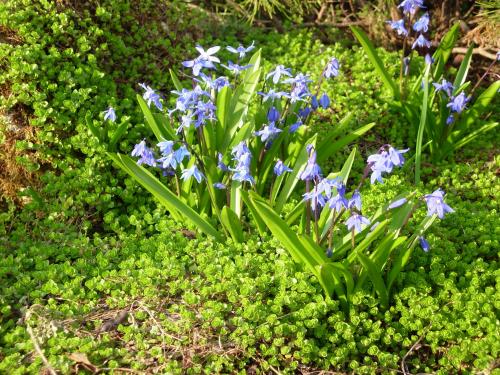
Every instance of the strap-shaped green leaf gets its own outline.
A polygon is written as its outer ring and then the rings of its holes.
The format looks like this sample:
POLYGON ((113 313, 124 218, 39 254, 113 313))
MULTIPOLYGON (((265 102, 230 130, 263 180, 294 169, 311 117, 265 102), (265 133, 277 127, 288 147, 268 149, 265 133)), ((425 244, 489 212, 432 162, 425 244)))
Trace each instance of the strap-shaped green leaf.
POLYGON ((356 252, 356 256, 363 267, 366 271, 380 300, 380 302, 383 308, 388 308, 389 299, 388 292, 382 277, 381 273, 379 272, 375 263, 362 253, 356 252))
POLYGON ((204 219, 190 207, 183 202, 174 194, 152 174, 147 170, 141 166, 137 165, 135 161, 127 156, 119 153, 113 154, 108 152, 108 155, 112 160, 159 200, 169 211, 175 211, 180 213, 206 234, 214 237, 221 242, 223 237, 208 221, 204 219))
POLYGON ((267 227, 265 222, 263 218, 256 209, 252 201, 249 197, 247 191, 242 190, 241 193, 242 200, 243 200, 246 206, 249 210, 253 218, 258 230, 260 235, 263 236, 267 231, 267 227))
POLYGON ((183 87, 180 81, 175 73, 172 69, 169 69, 169 72, 171 76, 173 84, 176 89, 176 90, 181 91, 183 87))
POLYGON ((334 142, 323 142, 321 147, 318 147, 317 159, 319 163, 334 155, 338 151, 364 134, 377 124, 374 122, 363 126, 351 132, 345 136, 338 140, 334 142))
POLYGON ((395 99, 399 100, 400 96, 399 89, 385 68, 373 45, 366 34, 359 28, 355 26, 350 26, 351 30, 362 46, 365 52, 377 71, 386 87, 390 90, 392 94, 395 99))
POLYGON ((168 134, 165 128, 160 126, 156 121, 150 109, 147 104, 142 97, 138 93, 137 99, 145 118, 148 125, 153 132, 155 136, 159 142, 163 140, 169 139, 168 134))
POLYGON ((241 227, 240 220, 236 214, 232 209, 227 206, 223 206, 221 213, 221 221, 222 223, 228 231, 235 242, 240 243, 244 240, 243 232, 241 227))
POLYGON ((421 159, 423 138, 424 130, 426 126, 427 122, 428 101, 429 93, 429 84, 430 86, 429 77, 431 65, 426 65, 424 76, 424 93, 423 97, 421 110, 420 121, 417 136, 416 150, 415 163, 415 183, 418 185, 420 182, 421 159))
POLYGON ((460 66, 454 81, 453 85, 455 89, 454 90, 453 95, 456 95, 461 86, 465 83, 470 66, 472 58, 472 54, 474 46, 475 45, 471 44, 468 49, 460 66))

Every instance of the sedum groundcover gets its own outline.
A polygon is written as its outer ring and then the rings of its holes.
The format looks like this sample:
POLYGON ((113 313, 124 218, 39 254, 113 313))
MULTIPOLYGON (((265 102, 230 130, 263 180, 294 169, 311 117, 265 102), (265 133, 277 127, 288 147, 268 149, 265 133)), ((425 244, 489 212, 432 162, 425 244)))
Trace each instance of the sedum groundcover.
MULTIPOLYGON (((154 81, 164 95, 173 89, 164 68, 181 62, 196 43, 216 44, 199 19, 206 23, 206 14, 175 2, 158 18, 156 2, 110 1, 82 6, 45 2, 8 1, 0 7, 2 30, 1 69, 2 97, 1 144, 7 145, 13 126, 35 128, 37 140, 16 140, 21 157, 16 161, 41 179, 38 186, 23 186, 24 205, 20 207, 4 194, 0 221, 0 372, 12 374, 35 373, 294 373, 496 373, 499 349, 499 281, 498 260, 499 239, 498 132, 477 138, 454 158, 434 165, 423 163, 421 195, 445 186, 448 203, 456 212, 433 226, 426 235, 431 250, 416 249, 410 262, 397 278, 388 310, 383 310, 373 294, 362 290, 354 294, 348 315, 335 299, 325 298, 318 280, 292 261, 289 254, 271 234, 260 237, 252 226, 244 243, 216 242, 197 233, 195 228, 175 221, 130 178, 110 166, 103 151, 85 125, 85 115, 99 121, 100 112, 111 104, 134 124, 143 121, 135 102, 136 82, 154 81), (125 30, 137 20, 148 23, 149 27, 125 30), (11 113, 26 113, 26 122, 17 123, 11 113), (107 102, 113 96, 121 98, 118 103, 107 102)), ((331 110, 313 124, 320 136, 349 112, 355 113, 351 129, 375 120, 379 124, 357 143, 364 156, 374 152, 385 139, 399 145, 416 136, 404 117, 388 105, 389 96, 361 49, 348 40, 325 46, 309 31, 292 31, 283 35, 227 24, 215 35, 224 45, 256 42, 268 60, 267 71, 278 63, 303 71, 318 72, 332 54, 341 61, 342 73, 327 89, 333 91, 331 110)), ((363 205, 369 210, 396 196, 402 187, 413 190, 411 173, 399 173, 384 179, 384 184, 363 187, 363 205)), ((128 153, 138 139, 150 135, 145 126, 133 126, 120 143, 120 149, 128 153)), ((380 50, 381 58, 392 74, 398 73, 398 55, 380 50)), ((346 146, 338 158, 331 158, 326 164, 337 171, 352 148, 346 146)), ((361 176, 365 164, 361 157, 354 162, 352 175, 361 176)), ((6 169, 7 148, 0 148, 6 169)))

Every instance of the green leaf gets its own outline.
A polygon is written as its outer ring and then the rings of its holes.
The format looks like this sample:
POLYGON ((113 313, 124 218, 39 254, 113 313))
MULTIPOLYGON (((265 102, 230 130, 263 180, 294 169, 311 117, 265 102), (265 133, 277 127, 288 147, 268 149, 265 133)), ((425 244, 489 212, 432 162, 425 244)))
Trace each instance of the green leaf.
POLYGON ((227 206, 223 206, 221 213, 221 221, 228 231, 235 242, 239 243, 243 242, 244 238, 239 218, 233 210, 227 206))
POLYGON ((119 166, 137 181, 166 207, 170 211, 179 212, 193 224, 206 234, 214 237, 219 241, 224 240, 221 235, 208 221, 204 219, 190 207, 183 202, 153 175, 143 167, 136 164, 134 160, 127 156, 119 153, 113 154, 108 152, 108 156, 119 166))
POLYGON ((160 143, 160 141, 168 139, 168 133, 165 128, 160 126, 156 121, 150 109, 147 104, 142 97, 138 93, 137 99, 145 118, 147 123, 157 139, 160 143))
POLYGON ((438 47, 433 56, 436 62, 436 68, 433 75, 434 79, 437 80, 441 77, 445 65, 449 58, 456 43, 457 42, 460 30, 460 22, 456 22, 444 36, 441 41, 438 47))
POLYGON ((469 70, 472 58, 472 54, 474 46, 475 45, 471 44, 466 53, 457 73, 453 86, 455 87, 453 94, 455 96, 462 85, 464 84, 467 77, 468 71, 469 70))
POLYGON ((232 210, 234 211, 238 218, 242 217, 241 216, 241 207, 242 209, 241 200, 241 182, 239 181, 232 181, 231 186, 231 190, 230 205, 232 210))
POLYGON ((216 131, 217 147, 219 150, 222 146, 225 136, 226 136, 225 131, 227 119, 229 116, 229 105, 232 92, 231 88, 229 86, 225 86, 218 92, 216 100, 216 116, 218 120, 216 127, 216 131))
POLYGON ((377 124, 373 122, 363 126, 349 133, 349 134, 334 142, 329 141, 324 141, 321 147, 318 148, 317 156, 318 162, 324 161, 331 156, 344 147, 364 134, 369 130, 377 124))
POLYGON ((426 126, 427 122, 428 101, 429 95, 429 77, 431 65, 426 65, 424 76, 424 93, 422 103, 420 121, 417 136, 416 150, 415 163, 415 182, 417 186, 420 182, 421 156, 424 130, 426 126))
POLYGON ((180 81, 175 73, 172 69, 169 69, 170 75, 172 79, 172 81, 176 90, 180 91, 184 88, 183 87, 180 81))
POLYGON ((351 30, 362 46, 370 60, 374 66, 385 85, 391 92, 395 99, 399 100, 400 96, 399 90, 397 86, 385 68, 373 45, 366 34, 359 28, 355 26, 350 26, 351 30))
POLYGON ((245 71, 240 85, 236 89, 230 101, 228 113, 229 115, 226 120, 224 144, 223 142, 222 153, 226 150, 238 128, 243 125, 244 119, 248 112, 249 104, 251 99, 255 94, 257 86, 259 82, 261 71, 260 65, 261 59, 261 50, 258 50, 252 57, 248 63, 252 66, 245 71))
POLYGON ((406 240, 407 248, 400 252, 399 254, 393 262, 392 267, 390 271, 387 276, 387 288, 389 291, 393 283, 400 272, 407 263, 411 255, 413 249, 419 241, 419 237, 423 235, 428 228, 432 225, 437 216, 433 215, 432 217, 425 217, 416 229, 413 234, 410 238, 406 240))
POLYGON ((246 206, 249 210, 252 216, 259 232, 260 236, 264 236, 267 230, 267 227, 265 221, 256 209, 252 201, 249 197, 247 191, 242 190, 241 193, 242 200, 243 200, 246 206))
POLYGON ((299 239, 297 235, 264 200, 264 199, 253 192, 249 192, 249 196, 254 205, 256 210, 266 223, 267 226, 271 232, 282 244, 296 262, 302 264, 312 273, 319 278, 319 274, 316 266, 320 265, 316 257, 307 250, 299 239))
POLYGON ((356 256, 363 267, 367 273, 369 278, 371 281, 375 290, 379 297, 381 304, 383 308, 387 308, 389 303, 389 299, 388 292, 383 280, 380 272, 379 272, 375 263, 366 256, 359 252, 356 252, 356 256))

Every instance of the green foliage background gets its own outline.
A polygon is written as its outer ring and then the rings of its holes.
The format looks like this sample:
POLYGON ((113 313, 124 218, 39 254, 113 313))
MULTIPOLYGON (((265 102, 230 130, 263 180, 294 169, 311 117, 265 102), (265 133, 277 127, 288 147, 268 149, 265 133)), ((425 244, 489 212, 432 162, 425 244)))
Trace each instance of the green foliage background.
MULTIPOLYGON (((253 371, 267 373, 272 369, 287 373, 324 369, 364 373, 399 371, 403 357, 411 372, 463 373, 494 370, 500 347, 498 338, 499 280, 498 261, 499 235, 497 171, 500 161, 494 154, 499 134, 480 139, 458 156, 460 164, 450 162, 424 168, 425 191, 445 187, 449 203, 457 212, 432 230, 428 238, 432 248, 428 254, 421 252, 399 277, 392 308, 381 312, 373 296, 360 292, 349 317, 344 316, 336 302, 324 300, 319 284, 295 265, 275 239, 254 237, 244 245, 215 244, 203 238, 191 239, 185 227, 175 222, 135 183, 111 166, 85 125, 86 115, 99 122, 100 112, 113 104, 120 119, 127 115, 131 125, 119 148, 127 153, 136 141, 148 135, 134 99, 138 82, 147 82, 169 97, 169 68, 177 69, 181 61, 193 55, 193 45, 230 44, 257 42, 269 65, 281 63, 301 71, 318 72, 332 54, 342 62, 342 75, 327 88, 334 101, 332 112, 314 126, 320 134, 350 111, 356 112, 352 127, 376 120, 379 125, 359 146, 364 157, 388 141, 401 147, 404 139, 414 138, 403 117, 388 106, 388 94, 370 68, 363 51, 347 38, 324 46, 311 31, 276 32, 254 29, 219 18, 182 2, 127 1, 71 2, 8 0, 0 5, 0 80, 3 129, 13 125, 36 129, 36 141, 17 141, 18 162, 41 179, 40 187, 24 186, 25 205, 20 208, 7 196, 2 196, 0 222, 0 373, 38 373, 43 366, 26 328, 31 326, 50 364, 65 374, 75 367, 74 353, 85 353, 89 361, 100 368, 124 367, 178 373, 187 368, 189 373, 253 371), (125 309, 128 317, 112 330, 101 329, 125 309), (11 114, 25 113, 26 122, 15 123, 11 114), (421 346, 409 351, 417 340, 421 346)), ((411 173, 398 173, 383 184, 366 188, 366 205, 374 207, 381 203, 383 194, 390 199, 400 185, 410 185, 411 173)), ((396 74, 399 61, 396 54, 380 51, 385 64, 396 74)), ((339 167, 349 152, 348 147, 325 168, 339 167)), ((357 159, 354 172, 360 174, 365 161, 357 159)), ((420 60, 411 69, 419 70, 420 60)))

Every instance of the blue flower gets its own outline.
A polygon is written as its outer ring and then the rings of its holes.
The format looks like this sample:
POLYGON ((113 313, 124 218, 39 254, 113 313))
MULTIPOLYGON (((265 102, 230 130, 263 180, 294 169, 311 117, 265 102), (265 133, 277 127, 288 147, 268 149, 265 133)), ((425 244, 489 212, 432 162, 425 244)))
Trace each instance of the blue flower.
POLYGON ((404 24, 404 19, 400 19, 402 20, 394 21, 390 21, 392 20, 386 21, 392 29, 396 31, 398 35, 402 35, 407 36, 408 34, 408 32, 404 24))
POLYGON ((431 44, 431 42, 426 39, 423 35, 424 34, 420 34, 418 38, 415 41, 412 46, 412 49, 415 49, 416 46, 423 48, 422 47, 430 48, 431 44))
POLYGON ((232 149, 232 153, 236 159, 240 158, 241 156, 245 154, 250 153, 250 151, 245 141, 242 141, 232 149))
POLYGON ((441 83, 436 83, 434 82, 432 83, 435 88, 435 90, 436 92, 443 91, 449 96, 451 96, 454 89, 454 87, 452 83, 447 81, 446 79, 442 79, 441 83))
POLYGON ((217 182, 212 185, 217 189, 224 190, 228 187, 226 185, 220 182, 217 182))
POLYGON ((269 125, 265 126, 262 130, 255 132, 254 134, 261 137, 261 141, 263 142, 273 139, 278 133, 282 132, 282 130, 278 128, 275 127, 275 123, 270 121, 269 125))
POLYGON ((388 207, 388 209, 393 209, 399 207, 403 205, 407 202, 407 200, 406 198, 402 198, 400 199, 395 201, 391 203, 388 207))
POLYGON ((318 100, 316 95, 312 95, 311 98, 311 108, 314 110, 316 110, 319 106, 318 100))
POLYGON ((238 54, 240 59, 244 58, 247 53, 251 51, 255 48, 254 43, 253 41, 252 44, 248 47, 245 48, 244 46, 240 44, 237 48, 236 48, 229 46, 225 48, 230 52, 237 54, 238 54))
POLYGON ((296 122, 291 125, 290 124, 289 133, 295 133, 298 129, 299 127, 303 125, 303 124, 300 118, 296 120, 296 122))
POLYGON ((104 114, 104 121, 105 121, 109 119, 111 122, 115 122, 116 118, 116 114, 114 108, 110 106, 107 110, 103 112, 104 114))
POLYGON ((280 114, 278 110, 273 106, 268 110, 267 117, 268 121, 273 122, 273 123, 278 121, 280 117, 280 114))
POLYGON ((236 64, 235 64, 230 61, 228 61, 228 66, 227 66, 223 64, 220 65, 231 71, 234 75, 238 75, 240 72, 245 70, 251 67, 252 66, 251 64, 243 66, 236 64))
POLYGON ((447 117, 446 121, 446 125, 449 125, 453 123, 455 119, 455 118, 453 114, 451 114, 447 117))
POLYGON ((343 185, 341 188, 337 188, 337 195, 334 196, 330 199, 328 203, 329 207, 338 213, 339 212, 343 209, 347 209, 348 207, 348 201, 345 197, 345 188, 343 185))
POLYGON ((298 111, 298 114, 302 120, 306 120, 306 119, 312 111, 311 107, 306 106, 298 111))
POLYGON ((271 76, 273 79, 273 83, 276 84, 278 83, 282 75, 292 77, 291 70, 292 69, 286 68, 282 65, 278 65, 274 70, 267 74, 266 79, 266 80, 270 78, 271 76))
POLYGON ((455 211, 444 202, 444 192, 439 189, 430 194, 426 195, 425 194, 424 199, 426 202, 428 211, 427 212, 427 216, 431 216, 436 213, 440 219, 443 219, 445 214, 454 212, 455 211))
POLYGON ((405 160, 402 154, 408 152, 410 148, 399 150, 398 150, 389 145, 389 149, 388 154, 390 160, 394 166, 399 166, 399 167, 403 165, 405 160))
POLYGON ((424 58, 425 62, 427 65, 431 65, 435 61, 431 56, 429 53, 427 53, 424 58))
POLYGON ((327 94, 326 93, 322 93, 324 94, 320 97, 319 102, 320 106, 324 109, 327 109, 330 105, 330 100, 327 94))
POLYGON ((283 173, 292 171, 292 169, 285 165, 282 161, 278 159, 278 160, 274 167, 274 172, 277 176, 281 176, 283 173))
POLYGON ((419 242, 422 249, 426 252, 428 252, 430 248, 430 246, 426 239, 424 237, 420 236, 419 236, 419 242))
POLYGON ((138 165, 145 164, 154 167, 156 166, 156 160, 154 156, 154 154, 146 145, 145 141, 144 140, 137 144, 136 144, 131 154, 131 155, 136 157, 140 157, 140 158, 137 162, 138 165))
POLYGON ((187 150, 186 146, 182 145, 179 149, 174 152, 174 156, 176 161, 180 164, 183 162, 184 158, 189 157, 190 155, 189 151, 187 150))
POLYGON ((178 135, 183 129, 189 129, 193 123, 194 122, 193 118, 193 114, 189 113, 191 114, 183 115, 181 118, 181 123, 176 132, 177 132, 178 135))
POLYGON ((267 102, 270 98, 272 102, 274 99, 279 99, 283 97, 289 97, 289 95, 285 92, 279 91, 281 92, 278 92, 274 91, 276 90, 270 89, 268 93, 261 92, 257 92, 257 94, 263 96, 263 102, 267 102))
POLYGON ((313 180, 317 178, 321 177, 321 171, 320 167, 316 163, 316 152, 312 149, 312 145, 308 145, 309 156, 307 164, 305 168, 299 176, 301 180, 313 180))
POLYGON ((192 167, 184 169, 182 172, 181 178, 184 180, 186 180, 192 177, 194 177, 199 184, 204 177, 204 176, 194 164, 192 167))
POLYGON ((338 61, 334 56, 327 64, 323 73, 324 77, 326 78, 337 77, 339 73, 339 63, 338 61))
POLYGON ((361 196, 358 190, 355 190, 351 198, 348 202, 348 208, 352 209, 354 207, 359 211, 361 211, 362 207, 361 196))
POLYGON ((149 107, 152 101, 160 111, 163 109, 162 103, 160 101, 160 97, 151 87, 146 85, 142 83, 138 85, 141 86, 145 91, 146 92, 143 94, 143 98, 146 102, 149 107))
POLYGON ((161 164, 163 169, 168 169, 170 168, 175 170, 176 169, 178 164, 176 159, 175 156, 174 152, 170 152, 172 153, 166 154, 159 159, 157 161, 161 164))
POLYGON ((345 223, 349 231, 354 230, 355 234, 357 232, 361 232, 362 230, 362 225, 368 225, 371 223, 368 219, 361 215, 356 213, 353 213, 348 219, 345 223))
POLYGON ((229 171, 229 169, 225 163, 223 161, 223 155, 220 153, 217 154, 218 162, 217 167, 222 171, 229 171))
POLYGON ((191 68, 194 76, 198 76, 202 68, 208 68, 210 69, 215 68, 214 62, 220 63, 220 61, 217 57, 213 56, 220 48, 219 46, 211 47, 206 51, 200 46, 196 46, 197 51, 200 53, 200 56, 193 60, 185 61, 181 64, 186 67, 191 68))
POLYGON ((413 30, 417 32, 426 32, 428 31, 429 19, 429 15, 430 14, 426 13, 420 17, 414 24, 413 26, 413 30))
POLYGON ((163 142, 159 142, 157 145, 163 155, 167 155, 171 153, 173 149, 174 142, 172 141, 161 141, 163 142))
POLYGON ((460 113, 465 109, 466 105, 469 100, 470 99, 466 97, 464 92, 462 92, 457 96, 452 98, 450 102, 447 105, 448 108, 451 108, 451 111, 456 113, 460 113))
POLYGON ((425 8, 423 5, 423 0, 404 0, 397 6, 402 8, 404 13, 409 14, 414 14, 417 10, 421 8, 425 8))

